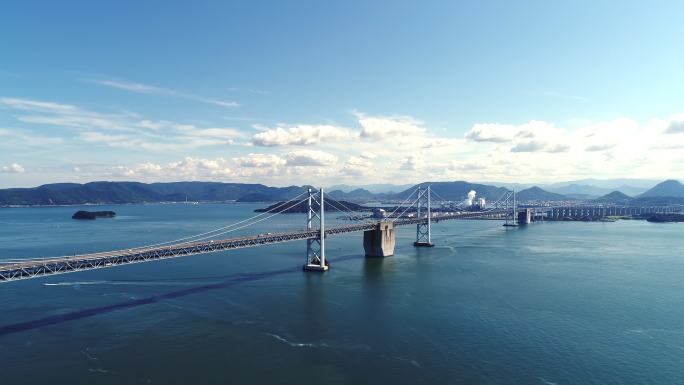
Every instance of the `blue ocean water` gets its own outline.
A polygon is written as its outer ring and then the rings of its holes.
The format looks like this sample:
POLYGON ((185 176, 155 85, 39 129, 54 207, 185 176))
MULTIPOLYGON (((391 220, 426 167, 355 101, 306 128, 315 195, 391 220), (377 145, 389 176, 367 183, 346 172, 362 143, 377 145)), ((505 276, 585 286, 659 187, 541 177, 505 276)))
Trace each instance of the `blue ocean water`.
MULTIPOLYGON (((0 384, 383 384, 683 384, 684 380, 684 226, 676 224, 654 224, 641 221, 622 221, 614 223, 549 222, 508 229, 493 221, 453 221, 434 224, 434 249, 413 248, 414 227, 399 229, 395 256, 384 259, 364 259, 360 233, 331 237, 326 243, 332 269, 324 274, 303 273, 304 241, 0 284, 0 384)), ((256 204, 126 205, 97 208, 117 211, 117 218, 78 222, 69 218, 79 207, 0 209, 0 259, 63 255, 146 245, 202 232, 251 216, 256 204)), ((283 215, 244 230, 245 235, 304 227, 304 215, 283 215)))

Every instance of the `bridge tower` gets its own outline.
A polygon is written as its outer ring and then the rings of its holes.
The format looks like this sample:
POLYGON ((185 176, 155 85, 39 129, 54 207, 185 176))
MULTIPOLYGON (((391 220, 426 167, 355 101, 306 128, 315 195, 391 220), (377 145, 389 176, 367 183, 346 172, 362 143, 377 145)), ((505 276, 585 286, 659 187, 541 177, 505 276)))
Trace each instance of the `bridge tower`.
POLYGON ((508 227, 517 227, 518 225, 516 195, 515 188, 512 192, 506 193, 504 205, 505 203, 505 222, 503 226, 508 227), (511 203, 511 198, 512 200, 512 206, 511 203), (510 222, 508 221, 510 217, 510 222))
POLYGON ((319 201, 319 210, 317 213, 312 203, 315 199, 315 195, 310 188, 308 189, 307 230, 314 230, 314 222, 317 221, 319 229, 317 238, 307 239, 307 249, 306 264, 302 267, 306 271, 317 271, 322 272, 327 271, 329 267, 325 257, 325 232, 324 209, 324 195, 323 188, 320 188, 318 193, 319 201))
POLYGON ((422 210, 425 209, 427 219, 426 223, 418 222, 416 230, 416 242, 414 242, 414 246, 419 247, 431 247, 435 245, 431 241, 431 190, 429 185, 425 188, 419 186, 418 191, 418 197, 416 201, 417 211, 416 213, 417 219, 421 219, 422 210))

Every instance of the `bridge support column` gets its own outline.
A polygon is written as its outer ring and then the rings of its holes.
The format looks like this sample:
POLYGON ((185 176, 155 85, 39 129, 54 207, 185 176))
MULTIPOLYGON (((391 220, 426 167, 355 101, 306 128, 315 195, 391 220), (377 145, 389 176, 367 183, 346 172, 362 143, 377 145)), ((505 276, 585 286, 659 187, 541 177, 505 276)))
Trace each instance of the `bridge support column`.
POLYGON ((377 224, 376 229, 364 231, 363 244, 366 257, 387 257, 393 255, 396 241, 394 226, 393 222, 381 222, 377 224))
POLYGON ((525 225, 530 224, 532 220, 531 209, 528 208, 517 212, 517 223, 520 225, 525 225))
POLYGON ((307 239, 307 257, 306 264, 302 267, 306 271, 312 271, 323 272, 329 270, 329 265, 326 261, 325 256, 325 233, 324 210, 324 197, 323 188, 319 188, 319 211, 317 214, 312 203, 315 198, 311 189, 307 190, 309 194, 308 199, 307 230, 313 230, 313 222, 317 217, 319 224, 318 238, 307 239))
POLYGON ((416 242, 414 242, 414 246, 419 247, 431 247, 435 245, 431 241, 431 216, 430 185, 426 188, 418 187, 417 211, 416 213, 417 219, 421 219, 421 210, 424 206, 426 209, 426 223, 419 222, 416 226, 416 242))

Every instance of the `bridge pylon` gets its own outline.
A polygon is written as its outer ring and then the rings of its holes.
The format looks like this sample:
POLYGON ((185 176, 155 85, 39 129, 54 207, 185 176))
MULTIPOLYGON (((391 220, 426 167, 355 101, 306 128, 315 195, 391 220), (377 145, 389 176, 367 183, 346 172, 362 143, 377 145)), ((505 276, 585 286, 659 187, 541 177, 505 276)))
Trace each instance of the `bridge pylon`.
POLYGON ((518 227, 518 220, 517 205, 516 200, 515 189, 511 192, 507 192, 504 199, 505 215, 504 219, 505 219, 504 227, 518 227))
POLYGON ((427 220, 426 223, 419 222, 416 226, 416 241, 414 242, 414 246, 419 247, 431 247, 435 245, 431 241, 431 189, 429 185, 426 189, 419 185, 418 192, 418 197, 416 201, 416 215, 418 219, 421 218, 422 213, 425 212, 427 220))
POLYGON ((307 212, 307 230, 314 230, 314 221, 318 222, 318 238, 307 239, 306 264, 302 267, 306 271, 314 271, 323 272, 329 270, 329 265, 326 260, 325 255, 325 246, 324 195, 323 188, 319 189, 318 194, 314 194, 311 188, 308 189, 307 212), (317 213, 312 201, 316 201, 315 195, 318 195, 319 210, 317 213))

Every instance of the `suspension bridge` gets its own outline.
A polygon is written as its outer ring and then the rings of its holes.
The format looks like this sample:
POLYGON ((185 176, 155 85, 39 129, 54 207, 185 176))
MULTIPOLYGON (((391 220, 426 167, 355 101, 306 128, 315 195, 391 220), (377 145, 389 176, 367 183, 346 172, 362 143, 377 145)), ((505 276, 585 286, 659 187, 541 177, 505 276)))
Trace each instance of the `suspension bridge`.
POLYGON ((393 255, 395 246, 395 227, 416 225, 416 247, 432 247, 431 230, 433 222, 469 219, 494 219, 505 220, 507 224, 516 222, 522 213, 517 212, 514 192, 508 192, 484 210, 441 213, 432 212, 432 192, 429 186, 417 188, 385 218, 359 223, 325 227, 325 209, 327 202, 337 210, 354 213, 342 203, 334 200, 326 201, 323 189, 307 191, 260 214, 214 230, 170 241, 128 249, 68 256, 12 260, 0 266, 0 283, 32 278, 160 260, 296 241, 306 240, 306 260, 303 268, 307 271, 328 271, 329 265, 326 259, 325 244, 326 237, 355 232, 363 232, 363 244, 366 257, 385 257, 393 255), (306 204, 306 228, 291 231, 224 238, 225 234, 244 229, 257 223, 264 222, 300 204, 306 204))

